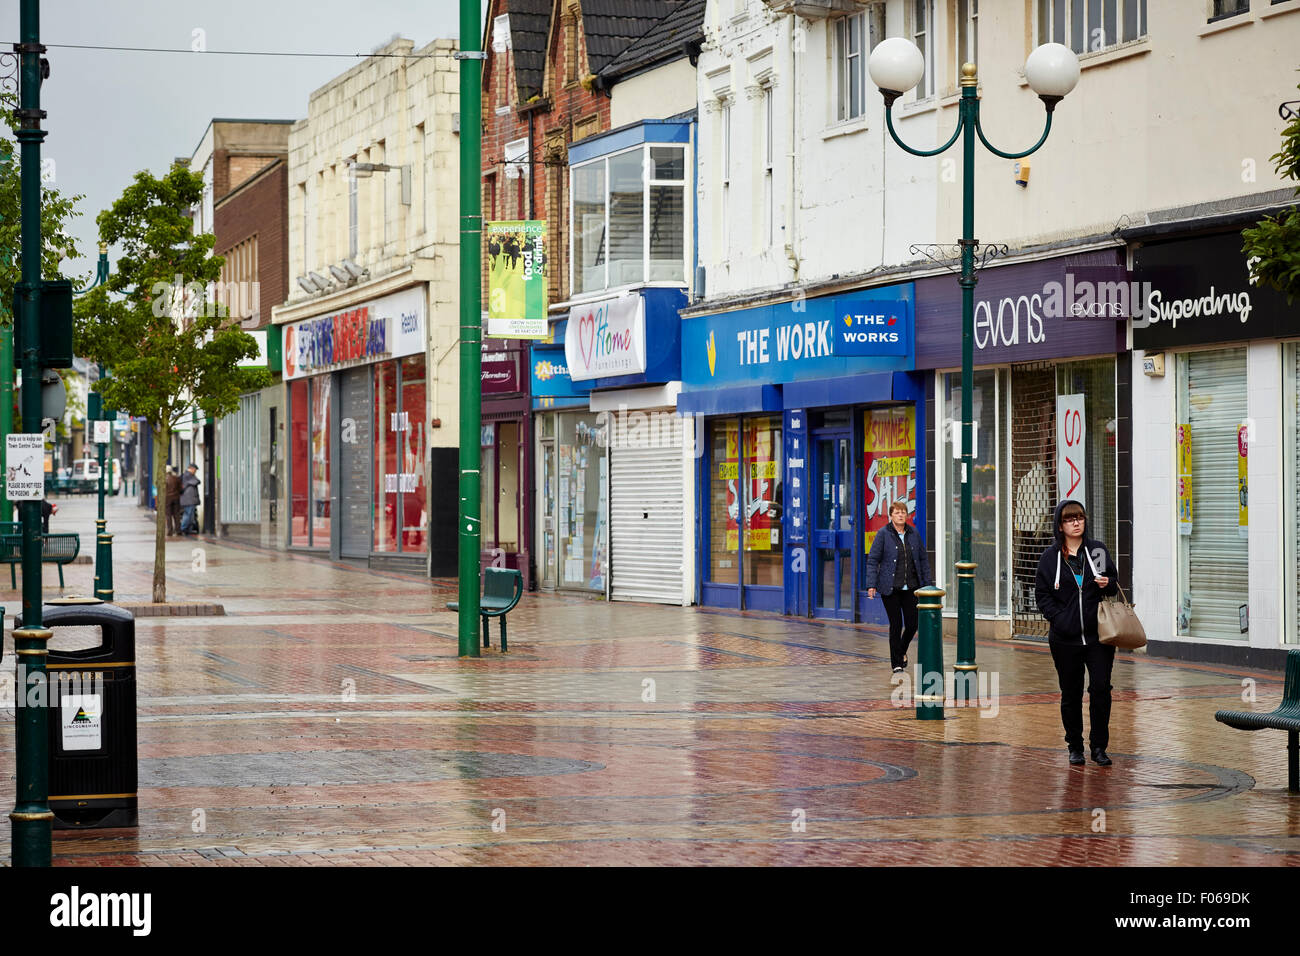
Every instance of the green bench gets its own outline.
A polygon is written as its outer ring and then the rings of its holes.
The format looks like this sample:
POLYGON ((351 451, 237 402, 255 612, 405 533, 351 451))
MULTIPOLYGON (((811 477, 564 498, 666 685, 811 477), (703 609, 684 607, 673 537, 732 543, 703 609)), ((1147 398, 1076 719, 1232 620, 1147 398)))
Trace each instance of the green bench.
MULTIPOLYGON (((42 535, 42 562, 56 564, 58 568, 60 588, 64 588, 63 566, 72 562, 79 554, 79 533, 49 533, 42 535)), ((16 589, 15 565, 21 566, 22 556, 22 535, 20 522, 0 522, 0 561, 9 565, 11 580, 11 589, 16 589)))
MULTIPOLYGON (((489 567, 484 570, 484 586, 480 604, 480 614, 482 619, 483 647, 489 647, 489 617, 500 617, 500 640, 502 653, 508 653, 506 616, 517 604, 523 592, 522 577, 520 570, 489 567)), ((446 602, 447 610, 459 611, 459 602, 446 602)))
POLYGON ((1284 684, 1283 699, 1276 709, 1268 713, 1233 711, 1218 711, 1215 715, 1216 720, 1233 728, 1245 730, 1278 729, 1288 731, 1288 790, 1292 793, 1300 793, 1300 649, 1290 649, 1287 654, 1284 684))

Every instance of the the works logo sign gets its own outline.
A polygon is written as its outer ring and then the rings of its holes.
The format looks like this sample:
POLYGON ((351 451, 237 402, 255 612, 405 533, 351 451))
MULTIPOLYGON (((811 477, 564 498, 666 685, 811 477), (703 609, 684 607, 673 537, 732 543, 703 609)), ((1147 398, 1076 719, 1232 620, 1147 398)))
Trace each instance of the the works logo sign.
POLYGON ((152 901, 150 893, 82 893, 77 885, 73 885, 68 893, 56 893, 51 898, 50 925, 57 928, 130 928, 134 936, 148 936, 151 931, 151 917, 152 901))

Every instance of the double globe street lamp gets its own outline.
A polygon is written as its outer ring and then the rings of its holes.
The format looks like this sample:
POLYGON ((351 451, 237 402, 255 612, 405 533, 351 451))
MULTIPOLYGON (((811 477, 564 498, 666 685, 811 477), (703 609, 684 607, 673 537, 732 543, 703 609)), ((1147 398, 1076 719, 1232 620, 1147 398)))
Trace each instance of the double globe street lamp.
POLYGON ((884 98, 886 123, 891 139, 906 152, 919 157, 934 157, 948 150, 961 136, 963 159, 963 190, 960 285, 962 292, 962 383, 960 541, 960 560, 955 564, 958 582, 958 639, 954 695, 957 700, 969 700, 973 695, 976 673, 974 630, 974 581, 977 564, 973 562, 971 522, 973 347, 973 292, 978 279, 975 268, 974 207, 975 137, 994 155, 1007 159, 1021 159, 1040 149, 1050 133, 1054 108, 1076 85, 1081 71, 1076 54, 1058 42, 1042 44, 1030 53, 1023 72, 1029 85, 1046 106, 1046 121, 1041 137, 1031 148, 1018 152, 1003 151, 990 144, 981 127, 976 65, 967 62, 961 66, 961 96, 957 127, 946 143, 936 149, 922 150, 904 144, 893 126, 892 105, 901 95, 917 86, 925 72, 924 56, 909 39, 893 37, 879 43, 869 57, 869 74, 884 98))

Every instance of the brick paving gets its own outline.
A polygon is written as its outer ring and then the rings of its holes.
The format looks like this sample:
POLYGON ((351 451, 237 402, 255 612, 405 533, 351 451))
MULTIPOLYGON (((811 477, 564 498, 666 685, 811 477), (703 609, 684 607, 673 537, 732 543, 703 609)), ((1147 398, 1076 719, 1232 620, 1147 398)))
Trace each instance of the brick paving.
MULTIPOLYGON (((1300 798, 1287 795, 1284 734, 1235 732, 1213 721, 1215 709, 1242 706, 1243 679, 1256 681, 1259 709, 1270 709, 1281 691, 1281 674, 1120 654, 1116 667, 1110 768, 1067 766, 1052 663, 1042 644, 980 642, 980 669, 997 683, 996 709, 954 708, 943 722, 917 722, 912 708, 894 706, 885 636, 870 628, 765 615, 527 594, 510 619, 512 653, 457 660, 452 583, 202 539, 168 539, 169 599, 225 607, 225 617, 148 617, 138 620, 140 827, 132 830, 56 831, 56 866, 133 866, 891 864, 1070 866, 1099 865, 1300 865, 1300 798)), ((112 500, 117 599, 147 604, 151 577, 152 523, 134 504, 112 500)), ((93 533, 93 499, 64 499, 55 529, 93 533)), ((0 775, 13 802, 12 707, 0 711, 0 775)), ((93 567, 71 566, 65 593, 91 593, 93 567)), ((9 827, 0 827, 0 859, 9 860, 9 827)), ((20 604, 17 592, 0 591, 9 615, 20 604)), ((4 667, 13 671, 8 621, 4 667)), ((57 577, 46 573, 46 593, 57 596, 57 577)))

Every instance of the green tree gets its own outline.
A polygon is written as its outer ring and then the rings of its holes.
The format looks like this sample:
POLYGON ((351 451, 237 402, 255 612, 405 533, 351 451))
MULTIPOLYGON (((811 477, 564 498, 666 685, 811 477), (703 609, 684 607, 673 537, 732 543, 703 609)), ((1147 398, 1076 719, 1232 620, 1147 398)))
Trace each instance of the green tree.
POLYGON ((77 354, 111 368, 112 374, 96 383, 105 407, 143 418, 151 430, 154 443, 154 475, 158 496, 152 600, 166 602, 164 471, 172 428, 199 410, 205 418, 223 416, 237 410, 240 394, 271 384, 266 369, 239 368, 239 361, 258 356, 257 341, 230 321, 225 308, 210 295, 209 284, 218 280, 224 259, 210 255, 215 240, 213 234, 194 235, 190 210, 203 199, 203 178, 178 165, 160 178, 140 171, 118 200, 97 218, 101 241, 122 250, 106 284, 83 297, 76 305, 75 348, 77 354))
MULTIPOLYGON (((1300 294, 1300 205, 1284 213, 1263 219, 1256 226, 1243 231, 1244 244, 1243 250, 1252 263, 1251 270, 1252 280, 1258 285, 1265 285, 1286 294, 1290 303, 1300 294)), ((1270 158, 1279 177, 1300 183, 1300 110, 1283 130, 1281 150, 1270 158)), ((1300 184, 1295 192, 1300 199, 1300 184)))
MULTIPOLYGON (((21 179, 18 147, 12 135, 18 126, 12 112, 14 104, 12 95, 0 95, 0 219, 0 324, 9 325, 14 321, 11 312, 15 287, 21 278, 21 179)), ((78 254, 67 224, 74 217, 82 214, 74 206, 83 196, 63 197, 57 189, 43 185, 41 210, 42 250, 42 274, 45 279, 60 279, 59 264, 63 257, 75 258, 78 254)))

